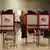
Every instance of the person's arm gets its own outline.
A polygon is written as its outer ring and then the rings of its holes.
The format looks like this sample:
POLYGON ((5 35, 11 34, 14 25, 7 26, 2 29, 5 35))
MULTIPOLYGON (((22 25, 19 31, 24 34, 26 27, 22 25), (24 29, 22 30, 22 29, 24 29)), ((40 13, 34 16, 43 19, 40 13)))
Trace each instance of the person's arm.
POLYGON ((20 20, 20 24, 23 24, 22 17, 22 16, 19 17, 20 20))

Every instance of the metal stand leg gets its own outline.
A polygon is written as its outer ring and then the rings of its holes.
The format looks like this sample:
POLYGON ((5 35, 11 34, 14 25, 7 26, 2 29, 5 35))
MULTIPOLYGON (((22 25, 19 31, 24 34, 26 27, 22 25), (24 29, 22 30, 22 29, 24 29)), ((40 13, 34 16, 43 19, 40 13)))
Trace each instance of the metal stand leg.
POLYGON ((16 33, 13 32, 11 33, 11 32, 6 33, 6 36, 5 33, 3 33, 3 48, 5 48, 5 46, 6 46, 6 49, 8 49, 8 46, 10 47, 15 47, 15 44, 16 44, 16 39, 15 36, 16 36, 16 33), (9 46, 8 44, 10 44, 9 46), (9 36, 11 36, 9 37, 9 36), (12 44, 11 43, 12 43, 12 44), (7 46, 6 46, 7 45, 7 46))
MULTIPOLYGON (((4 34, 5 34, 7 33, 2 33, 3 35, 3 48, 5 48, 5 39, 4 34)), ((6 47, 7 47, 7 46, 6 45, 6 47)))
POLYGON ((14 34, 14 47, 16 47, 16 44, 15 46, 16 42, 16 31, 14 34))
MULTIPOLYGON (((25 44, 27 44, 27 36, 25 39, 25 44)), ((26 37, 27 35, 27 28, 26 30, 26 37)))
POLYGON ((39 46, 39 42, 40 38, 39 35, 39 31, 37 32, 38 36, 36 38, 36 45, 39 46))
POLYGON ((3 49, 4 47, 4 33, 2 33, 3 35, 3 49))
POLYGON ((39 36, 37 36, 37 40, 36 38, 37 44, 35 45, 39 46, 39 36))
POLYGON ((50 37, 48 40, 48 46, 50 49, 50 37))
POLYGON ((36 41, 36 30, 34 28, 33 39, 33 43, 37 42, 36 41))
POLYGON ((4 39, 4 33, 2 33, 3 37, 3 49, 4 47, 5 42, 4 39))

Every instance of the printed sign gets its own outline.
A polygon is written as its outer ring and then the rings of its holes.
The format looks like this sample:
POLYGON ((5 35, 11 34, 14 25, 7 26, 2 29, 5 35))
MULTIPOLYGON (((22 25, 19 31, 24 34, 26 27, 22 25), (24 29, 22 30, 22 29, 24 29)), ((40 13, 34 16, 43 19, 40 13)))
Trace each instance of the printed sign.
POLYGON ((13 15, 4 15, 6 14, 2 15, 2 26, 13 26, 13 15))
POLYGON ((0 14, 0 32, 2 30, 3 31, 7 31, 5 30, 9 31, 13 31, 14 29, 14 24, 15 18, 13 14, 0 14))
POLYGON ((39 15, 39 25, 43 25, 38 27, 41 27, 39 28, 48 29, 50 27, 46 25, 49 25, 49 16, 47 15, 39 15))
POLYGON ((39 15, 39 25, 49 25, 49 16, 47 15, 39 15))
POLYGON ((13 15, 14 14, 3 14, 2 17, 2 30, 9 30, 7 31, 11 30, 9 31, 14 30, 14 19, 15 19, 13 15))

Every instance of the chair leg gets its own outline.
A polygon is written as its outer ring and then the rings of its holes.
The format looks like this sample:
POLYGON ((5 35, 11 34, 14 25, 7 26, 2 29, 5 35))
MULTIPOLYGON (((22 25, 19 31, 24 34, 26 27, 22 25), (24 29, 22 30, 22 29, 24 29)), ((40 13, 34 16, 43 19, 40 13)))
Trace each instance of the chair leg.
POLYGON ((50 49, 50 39, 48 39, 48 46, 50 49))
POLYGON ((37 40, 35 41, 37 41, 36 45, 39 46, 39 36, 37 36, 37 40))

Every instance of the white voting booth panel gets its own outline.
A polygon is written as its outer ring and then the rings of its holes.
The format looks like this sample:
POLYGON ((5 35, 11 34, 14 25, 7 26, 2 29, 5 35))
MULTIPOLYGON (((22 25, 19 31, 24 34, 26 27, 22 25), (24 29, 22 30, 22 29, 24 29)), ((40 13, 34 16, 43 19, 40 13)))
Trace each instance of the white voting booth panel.
POLYGON ((28 26, 29 25, 37 25, 37 15, 27 15, 27 24, 27 28, 37 28, 37 26, 28 26))
POLYGON ((0 31, 13 31, 14 29, 14 24, 15 18, 14 14, 0 14, 0 31))
POLYGON ((27 24, 30 25, 37 25, 37 15, 27 15, 27 24))
POLYGON ((43 25, 41 26, 38 27, 40 28, 45 28, 45 29, 49 28, 49 15, 39 15, 39 25, 43 25))
POLYGON ((13 15, 12 14, 6 15, 8 14, 3 14, 2 17, 2 26, 13 26, 14 25, 13 22, 13 15))
POLYGON ((49 28, 49 22, 50 18, 49 20, 49 15, 42 14, 41 16, 40 14, 38 15, 39 14, 33 15, 35 14, 29 15, 28 13, 27 18, 27 28, 38 28, 42 29, 40 28, 47 29, 49 28), (31 26, 28 26, 29 25, 31 26), (39 26, 36 26, 37 25, 39 26))
POLYGON ((37 26, 28 26, 29 25, 37 25, 37 15, 27 15, 27 24, 27 28, 37 28, 37 26))
POLYGON ((14 19, 15 19, 13 14, 3 14, 2 17, 2 30, 13 30, 14 28, 14 19))

